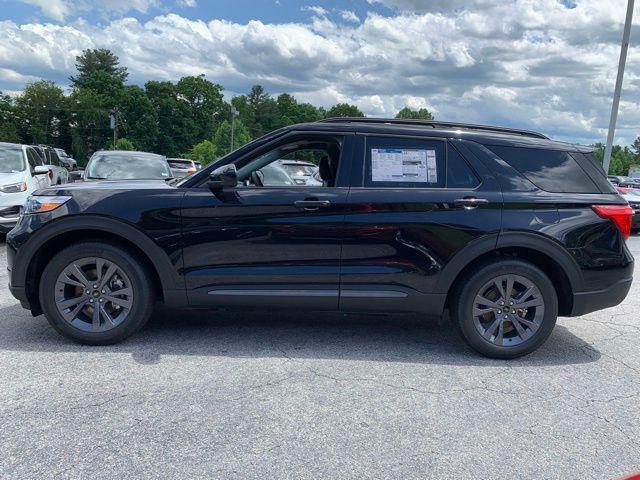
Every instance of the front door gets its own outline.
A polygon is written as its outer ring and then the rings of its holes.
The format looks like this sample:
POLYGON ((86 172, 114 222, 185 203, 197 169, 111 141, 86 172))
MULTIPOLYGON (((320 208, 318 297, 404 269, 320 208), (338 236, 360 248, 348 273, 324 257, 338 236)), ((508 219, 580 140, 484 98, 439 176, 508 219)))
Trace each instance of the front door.
POLYGON ((320 310, 338 308, 341 243, 348 187, 348 170, 350 166, 351 137, 307 136, 286 139, 253 157, 237 163, 239 183, 238 187, 214 193, 205 186, 192 189, 186 194, 182 208, 184 252, 184 273, 190 303, 194 305, 247 306, 281 306, 320 310), (312 165, 318 165, 320 171, 316 172, 312 165))

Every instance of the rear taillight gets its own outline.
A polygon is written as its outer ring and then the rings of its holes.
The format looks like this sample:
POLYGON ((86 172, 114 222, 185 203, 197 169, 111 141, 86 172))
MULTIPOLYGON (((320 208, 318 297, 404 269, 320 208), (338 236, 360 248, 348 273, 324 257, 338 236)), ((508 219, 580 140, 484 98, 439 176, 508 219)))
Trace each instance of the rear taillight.
POLYGON ((50 168, 48 171, 48 175, 49 179, 53 179, 53 172, 50 168))
POLYGON ((603 218, 613 220, 625 239, 629 238, 631 230, 633 210, 629 205, 593 205, 592 208, 596 214, 603 218))

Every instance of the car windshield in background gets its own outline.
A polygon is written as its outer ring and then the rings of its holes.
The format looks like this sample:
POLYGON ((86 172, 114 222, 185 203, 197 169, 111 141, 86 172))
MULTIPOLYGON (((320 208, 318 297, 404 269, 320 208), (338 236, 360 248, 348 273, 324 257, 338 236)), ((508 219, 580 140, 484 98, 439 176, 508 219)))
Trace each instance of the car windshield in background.
POLYGON ((296 176, 311 176, 316 171, 317 167, 308 165, 300 164, 282 164, 281 166, 289 175, 296 176))
POLYGON ((172 177, 167 161, 161 157, 131 154, 111 154, 107 155, 101 155, 92 159, 88 167, 87 178, 92 179, 106 179, 110 180, 131 179, 167 179, 172 177))
POLYGON ((194 168, 193 163, 190 161, 174 160, 169 159, 168 162, 171 168, 181 169, 185 169, 194 168))
POLYGON ((4 147, 0 147, 0 173, 11 173, 23 171, 25 168, 25 164, 22 149, 18 148, 4 147))

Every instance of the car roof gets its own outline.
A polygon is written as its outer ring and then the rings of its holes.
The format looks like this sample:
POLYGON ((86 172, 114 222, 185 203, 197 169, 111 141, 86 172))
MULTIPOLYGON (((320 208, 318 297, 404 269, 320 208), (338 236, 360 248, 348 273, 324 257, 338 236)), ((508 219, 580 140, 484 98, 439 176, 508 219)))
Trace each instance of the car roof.
POLYGON ((0 147, 6 147, 6 148, 10 147, 17 148, 21 148, 25 146, 26 145, 14 143, 8 142, 0 142, 0 147))
POLYGON ((542 134, 525 130, 487 125, 481 125, 446 122, 369 118, 352 118, 348 117, 327 119, 319 122, 298 124, 288 127, 289 130, 311 131, 331 133, 336 132, 374 134, 385 135, 385 134, 465 139, 488 145, 497 145, 588 152, 594 151, 594 147, 578 145, 551 139, 542 134))

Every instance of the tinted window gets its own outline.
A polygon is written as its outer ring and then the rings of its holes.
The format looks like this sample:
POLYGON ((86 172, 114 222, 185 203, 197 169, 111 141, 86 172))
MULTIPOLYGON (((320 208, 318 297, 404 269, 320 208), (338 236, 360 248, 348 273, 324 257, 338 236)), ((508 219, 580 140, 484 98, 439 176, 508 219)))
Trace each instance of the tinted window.
POLYGON ((609 181, 602 166, 602 165, 593 152, 584 153, 578 152, 572 152, 571 155, 582 167, 595 183, 600 190, 604 193, 616 193, 616 191, 609 181))
POLYGON ((476 187, 480 184, 480 181, 460 154, 451 144, 448 148, 447 167, 447 188, 465 188, 472 189, 476 187))
POLYGON ((548 192, 581 193, 600 193, 600 191, 591 179, 568 152, 560 151, 516 147, 494 146, 489 145, 488 148, 518 171, 539 188, 548 192))
POLYGON ((41 165, 41 161, 40 158, 34 150, 29 148, 28 150, 27 148, 27 157, 30 167, 32 171, 37 166, 41 165))
POLYGON ((445 145, 443 141, 387 137, 366 137, 365 185, 375 187, 440 188, 445 186, 446 177, 445 158, 445 145))
POLYGON ((60 166, 60 162, 59 158, 57 154, 53 149, 49 149, 48 152, 48 153, 50 156, 50 160, 51 164, 56 166, 60 166))

